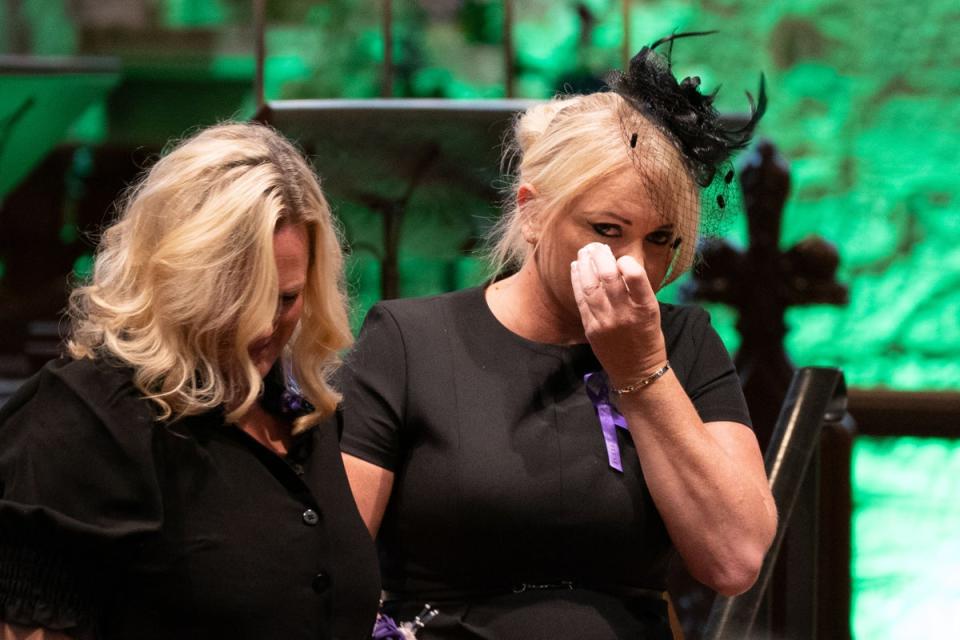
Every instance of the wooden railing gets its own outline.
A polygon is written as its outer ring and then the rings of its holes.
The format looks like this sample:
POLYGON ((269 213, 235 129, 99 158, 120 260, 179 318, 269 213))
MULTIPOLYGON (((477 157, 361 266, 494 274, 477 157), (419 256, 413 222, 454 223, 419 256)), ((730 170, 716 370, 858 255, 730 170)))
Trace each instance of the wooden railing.
POLYGON ((818 506, 819 455, 823 425, 840 426, 848 419, 846 389, 840 370, 823 368, 802 368, 795 373, 765 455, 765 464, 770 485, 779 513, 777 534, 755 585, 745 593, 734 597, 718 597, 712 608, 703 637, 708 640, 741 640, 748 637, 766 638, 768 629, 754 630, 754 625, 769 594, 775 568, 787 564, 785 592, 789 594, 790 604, 777 635, 797 640, 817 637, 817 594, 816 563, 820 513, 818 506), (791 538, 791 553, 780 555, 788 530, 791 538))
POLYGON ((884 390, 851 389, 849 395, 849 410, 856 418, 860 435, 873 436, 905 436, 951 438, 960 439, 960 392, 908 392, 884 390))

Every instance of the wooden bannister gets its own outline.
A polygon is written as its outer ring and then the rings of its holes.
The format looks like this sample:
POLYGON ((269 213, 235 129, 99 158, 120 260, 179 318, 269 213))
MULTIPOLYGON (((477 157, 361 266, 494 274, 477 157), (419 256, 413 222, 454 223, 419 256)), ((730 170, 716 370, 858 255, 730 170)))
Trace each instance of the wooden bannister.
MULTIPOLYGON (((846 304, 848 291, 835 277, 840 258, 835 249, 821 238, 808 238, 784 251, 780 247, 782 216, 792 183, 788 164, 770 140, 761 140, 745 160, 740 179, 748 224, 750 245, 740 250, 723 240, 713 240, 703 248, 703 263, 682 293, 688 299, 726 303, 739 311, 737 328, 743 339, 735 360, 760 446, 768 453, 776 422, 795 371, 784 347, 786 332, 785 311, 792 306, 812 304, 846 304)), ((796 520, 800 525, 782 533, 783 549, 778 563, 769 566, 769 587, 759 590, 754 637, 849 638, 850 577, 826 564, 849 558, 850 454, 854 432, 850 422, 843 428, 832 429, 819 449, 799 491, 796 520), (805 582, 814 585, 811 605, 799 604, 794 585, 805 582), (828 577, 833 583, 823 591, 831 593, 831 602, 816 603, 817 584, 828 577), (828 508, 832 518, 820 518, 823 509, 828 508), (828 467, 820 467, 820 456, 830 461, 828 467), (822 526, 809 526, 822 519, 822 526)), ((701 638, 709 604, 712 600, 679 567, 672 578, 670 589, 689 640, 701 638)))

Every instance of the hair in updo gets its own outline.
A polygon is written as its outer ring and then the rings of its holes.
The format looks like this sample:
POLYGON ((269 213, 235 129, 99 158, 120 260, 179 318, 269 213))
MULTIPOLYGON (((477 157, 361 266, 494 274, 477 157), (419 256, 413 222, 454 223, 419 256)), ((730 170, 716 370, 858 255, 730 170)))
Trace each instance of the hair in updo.
POLYGON ((699 194, 679 152, 667 137, 615 92, 602 92, 585 95, 561 96, 531 107, 517 117, 504 157, 504 164, 515 164, 508 190, 503 214, 491 233, 489 258, 495 274, 519 268, 533 249, 523 236, 524 223, 535 221, 540 230, 546 232, 557 217, 565 212, 573 200, 608 178, 626 170, 637 171, 638 187, 644 188, 658 215, 677 225, 677 236, 682 239, 664 283, 652 283, 656 286, 672 281, 690 267, 694 257, 699 216, 699 194), (525 182, 535 186, 537 197, 520 206, 517 200, 518 187, 525 182))
POLYGON ((559 98, 530 108, 515 121, 512 144, 508 145, 504 163, 517 162, 504 213, 491 235, 491 262, 497 274, 520 267, 532 250, 522 234, 526 223, 535 222, 541 233, 580 195, 626 167, 633 167, 651 209, 666 223, 673 223, 679 241, 663 282, 653 286, 670 283, 691 267, 694 260, 703 202, 708 221, 722 216, 737 188, 730 156, 747 145, 767 105, 762 74, 756 103, 748 92, 750 119, 741 127, 727 127, 713 105, 716 93, 702 94, 698 77, 687 77, 680 81, 673 74, 671 60, 673 43, 678 39, 708 35, 714 32, 674 33, 642 48, 631 60, 626 71, 613 73, 607 81, 612 91, 559 98), (538 195, 520 207, 516 197, 520 184, 531 183, 538 195))

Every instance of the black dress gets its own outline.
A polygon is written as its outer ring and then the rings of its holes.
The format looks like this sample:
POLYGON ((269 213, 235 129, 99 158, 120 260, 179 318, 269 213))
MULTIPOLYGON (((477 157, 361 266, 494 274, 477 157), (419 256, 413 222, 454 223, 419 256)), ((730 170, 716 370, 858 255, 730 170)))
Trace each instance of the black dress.
MULTIPOLYGON (((629 432, 617 429, 624 471, 611 469, 597 414, 584 389, 584 375, 601 369, 588 344, 566 347, 530 342, 505 329, 490 312, 480 288, 430 298, 381 302, 370 311, 357 344, 342 372, 343 451, 395 472, 394 486, 379 535, 382 573, 390 612, 409 620, 427 600, 442 612, 417 638, 509 638, 538 639, 670 638, 664 602, 659 597, 673 552, 666 530, 647 490, 629 432)), ((735 371, 705 312, 698 308, 661 305, 663 328, 672 367, 704 421, 750 422, 735 371)))
POLYGON ((295 437, 288 457, 280 457, 237 428, 224 424, 222 410, 170 423, 156 423, 151 406, 131 383, 131 371, 99 360, 60 360, 49 363, 0 409, 0 618, 9 622, 71 631, 91 630, 100 638, 235 638, 268 639, 369 638, 378 602, 379 582, 374 547, 351 498, 339 454, 336 423, 332 420, 295 437))

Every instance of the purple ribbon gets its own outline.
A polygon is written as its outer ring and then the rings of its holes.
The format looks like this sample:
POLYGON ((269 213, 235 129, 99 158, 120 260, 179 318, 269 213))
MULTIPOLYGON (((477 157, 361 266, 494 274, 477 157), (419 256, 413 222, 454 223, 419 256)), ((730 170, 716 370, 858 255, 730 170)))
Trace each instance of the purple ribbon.
POLYGON ((617 427, 627 430, 628 426, 624 417, 610 401, 609 396, 610 390, 606 375, 602 372, 592 372, 584 375, 585 389, 598 415, 607 452, 609 466, 618 471, 623 471, 616 431, 617 427))
POLYGON ((372 636, 373 640, 405 640, 406 637, 393 619, 385 614, 378 613, 372 636))

